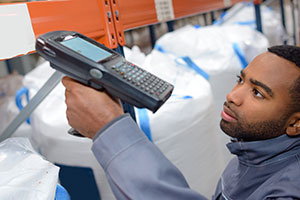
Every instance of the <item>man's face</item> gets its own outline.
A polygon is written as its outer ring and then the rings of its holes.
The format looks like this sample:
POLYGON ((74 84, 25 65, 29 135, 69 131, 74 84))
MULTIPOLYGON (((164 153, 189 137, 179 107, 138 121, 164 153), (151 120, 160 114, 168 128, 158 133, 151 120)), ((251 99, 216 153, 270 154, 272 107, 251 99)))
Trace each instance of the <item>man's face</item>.
POLYGON ((292 113, 290 113, 289 108, 290 99, 289 90, 298 76, 300 75, 300 70, 295 64, 276 55, 268 52, 266 52, 255 58, 240 74, 236 85, 226 97, 226 101, 224 104, 224 109, 221 114, 222 119, 220 123, 221 129, 229 136, 247 141, 262 140, 276 137, 284 134, 287 126, 287 121, 292 113))

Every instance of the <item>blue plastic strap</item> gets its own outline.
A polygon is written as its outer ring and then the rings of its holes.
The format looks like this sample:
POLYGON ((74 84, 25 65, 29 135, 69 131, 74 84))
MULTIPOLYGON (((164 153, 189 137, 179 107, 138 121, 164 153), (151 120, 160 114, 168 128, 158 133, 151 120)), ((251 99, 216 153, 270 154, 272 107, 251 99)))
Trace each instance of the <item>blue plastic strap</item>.
MULTIPOLYGON (((187 65, 189 67, 195 71, 206 79, 209 80, 209 75, 193 62, 190 58, 191 57, 186 56, 185 57, 181 57, 181 58, 187 65)), ((155 45, 155 47, 154 48, 163 53, 167 53, 163 48, 161 45, 155 45)), ((176 63, 180 63, 176 60, 178 59, 175 59, 176 63)))
POLYGON ((193 97, 188 95, 184 96, 181 96, 172 94, 171 96, 176 98, 177 99, 192 99, 193 97))
POLYGON ((161 45, 156 44, 154 47, 154 49, 155 49, 163 53, 167 53, 166 52, 161 45))
POLYGON ((234 51, 238 57, 243 69, 247 67, 248 66, 248 62, 247 62, 245 57, 238 45, 237 43, 233 43, 232 46, 234 50, 234 51))
POLYGON ((240 21, 236 22, 236 24, 241 25, 252 25, 256 24, 256 20, 251 20, 247 21, 240 21))
POLYGON ((227 14, 227 12, 223 12, 220 16, 219 19, 215 20, 213 23, 213 25, 220 25, 224 22, 224 18, 227 14))
POLYGON ((149 140, 149 141, 153 142, 151 134, 150 124, 149 117, 147 113, 147 110, 145 109, 137 109, 138 111, 138 113, 140 125, 141 130, 143 131, 149 140))
POLYGON ((202 26, 198 24, 197 24, 193 26, 195 27, 193 28, 198 29, 202 27, 202 26))
POLYGON ((187 56, 181 58, 185 61, 188 66, 189 67, 195 71, 206 79, 209 80, 209 74, 208 74, 193 62, 191 58, 187 56))
POLYGON ((68 193, 64 187, 59 184, 58 184, 56 188, 56 191, 55 200, 70 200, 70 197, 68 193))
MULTIPOLYGON (((22 104, 22 98, 25 94, 26 96, 26 101, 29 102, 29 90, 25 87, 23 87, 19 89, 16 93, 15 98, 15 102, 19 110, 22 110, 24 108, 22 104)), ((26 121, 29 125, 30 123, 30 118, 29 117, 26 121)))

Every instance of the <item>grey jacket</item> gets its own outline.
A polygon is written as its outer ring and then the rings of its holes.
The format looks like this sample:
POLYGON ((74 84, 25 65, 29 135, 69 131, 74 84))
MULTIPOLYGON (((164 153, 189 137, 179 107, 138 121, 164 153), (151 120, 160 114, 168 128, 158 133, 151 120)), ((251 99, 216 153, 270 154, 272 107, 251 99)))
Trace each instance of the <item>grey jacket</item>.
MULTIPOLYGON (((150 142, 148 140, 129 115, 123 115, 106 126, 101 130, 94 139, 92 150, 95 156, 105 171, 111 187, 117 199, 152 200, 156 200, 160 199, 167 200, 203 200, 207 198, 189 188, 185 179, 178 169, 161 153, 157 147, 150 142)), ((211 198, 218 200, 224 199, 233 200, 294 199, 300 199, 300 137, 291 138, 284 135, 277 138, 263 141, 249 142, 233 142, 228 144, 228 148, 233 154, 238 155, 228 165, 223 174, 218 184, 215 195, 211 198)))

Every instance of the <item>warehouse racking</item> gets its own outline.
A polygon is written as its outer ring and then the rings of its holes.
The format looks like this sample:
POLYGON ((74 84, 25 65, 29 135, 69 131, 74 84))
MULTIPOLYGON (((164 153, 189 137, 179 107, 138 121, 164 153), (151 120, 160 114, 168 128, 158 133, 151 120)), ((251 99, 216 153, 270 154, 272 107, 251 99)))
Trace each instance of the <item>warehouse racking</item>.
MULTIPOLYGON (((44 33, 55 30, 71 30, 79 32, 94 39, 110 48, 115 49, 122 53, 122 48, 125 44, 124 32, 130 30, 140 27, 151 25, 164 22, 171 22, 175 20, 199 14, 227 8, 244 0, 189 0, 185 1, 179 0, 104 0, 89 0, 85 1, 79 0, 55 0, 53 1, 40 1, 19 3, 1 4, 0 9, 6 6, 15 6, 24 5, 28 11, 33 32, 35 38, 44 33)), ((14 120, 12 124, 16 123, 9 132, 0 136, 0 141, 5 139, 10 136, 17 127, 22 123, 47 95, 49 92, 43 92, 42 96, 38 97, 34 100, 34 105, 31 106, 23 113, 17 124, 14 120)), ((259 6, 262 2, 259 0, 254 1, 257 20, 257 29, 261 31, 261 22, 259 6)), ((34 52, 34 49, 28 49, 26 53, 19 53, 18 49, 14 49, 16 53, 12 56, 20 56, 25 54, 34 52)), ((126 109, 134 118, 133 108, 128 104, 126 109)), ((51 81, 56 83, 61 76, 56 75, 51 81)), ((10 19, 10 15, 0 16, 0 25, 1 23, 1 18, 10 19)), ((70 188, 66 188, 70 193, 75 192, 70 188)), ((0 49, 5 50, 6 46, 0 46, 0 49)), ((96 198, 85 196, 88 199, 94 199, 96 198)), ((12 57, 3 58, 0 54, 1 59, 8 59, 12 57)), ((1 27, 4 29, 9 29, 9 27, 1 27)), ((12 12, 11 19, 15 16, 12 12)), ((30 105, 30 101, 27 106, 30 105)))

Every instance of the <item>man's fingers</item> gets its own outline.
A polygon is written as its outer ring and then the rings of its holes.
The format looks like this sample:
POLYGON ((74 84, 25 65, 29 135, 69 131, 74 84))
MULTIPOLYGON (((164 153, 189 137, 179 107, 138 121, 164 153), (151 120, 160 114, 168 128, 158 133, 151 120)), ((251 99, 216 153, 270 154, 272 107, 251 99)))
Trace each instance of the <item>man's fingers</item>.
POLYGON ((62 79, 62 83, 64 86, 64 87, 68 88, 70 86, 72 79, 70 77, 66 76, 65 75, 62 79))
POLYGON ((79 86, 83 87, 84 85, 71 78, 67 76, 64 76, 62 79, 62 83, 67 90, 72 90, 72 88, 77 87, 81 87, 79 86))
POLYGON ((105 91, 98 91, 93 88, 90 87, 82 84, 71 78, 67 76, 66 76, 62 78, 62 83, 66 89, 65 92, 65 101, 67 105, 68 106, 72 106, 72 104, 75 97, 78 101, 78 99, 83 98, 90 93, 97 94, 97 96, 103 98, 101 99, 107 101, 107 98, 109 98, 119 105, 121 105, 120 101, 118 98, 111 95, 105 91))

